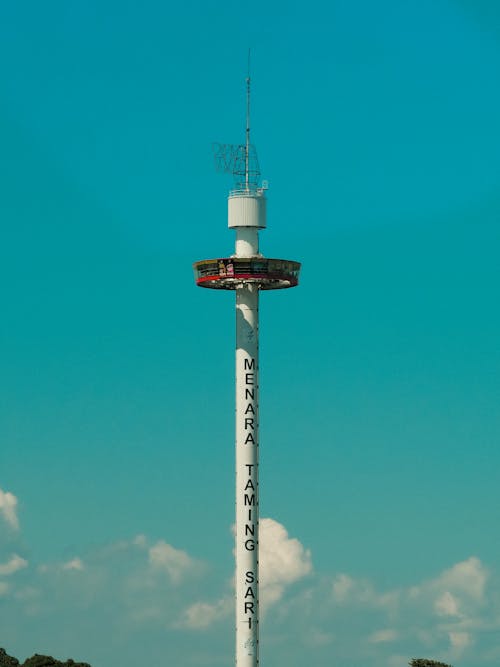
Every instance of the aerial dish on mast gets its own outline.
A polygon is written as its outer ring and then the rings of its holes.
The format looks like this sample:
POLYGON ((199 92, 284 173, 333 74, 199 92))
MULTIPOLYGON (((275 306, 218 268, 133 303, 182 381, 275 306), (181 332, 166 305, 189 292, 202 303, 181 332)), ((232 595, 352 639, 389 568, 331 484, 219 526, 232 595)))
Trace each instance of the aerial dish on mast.
POLYGON ((261 174, 256 150, 254 144, 244 145, 246 144, 237 145, 233 144, 213 143, 212 145, 216 170, 222 173, 230 173, 234 176, 237 188, 242 190, 247 189, 254 190, 258 188, 258 182, 261 174))

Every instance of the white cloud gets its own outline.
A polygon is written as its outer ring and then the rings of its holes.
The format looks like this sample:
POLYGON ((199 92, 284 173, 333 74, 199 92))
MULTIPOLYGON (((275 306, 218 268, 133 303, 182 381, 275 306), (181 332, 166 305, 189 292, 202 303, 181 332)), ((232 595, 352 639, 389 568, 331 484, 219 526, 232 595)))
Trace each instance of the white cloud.
POLYGON ((395 641, 398 637, 398 633, 393 629, 383 629, 373 633, 368 637, 368 641, 375 644, 382 643, 391 642, 395 641))
POLYGON ((488 571, 477 557, 471 557, 466 560, 460 562, 445 570, 437 577, 412 588, 408 592, 408 599, 420 605, 432 606, 433 610, 438 616, 455 618, 463 621, 475 615, 479 609, 484 605, 486 597, 486 585, 488 578, 488 571))
POLYGON ((27 586, 16 590, 15 595, 16 599, 21 600, 32 600, 37 599, 40 595, 40 591, 32 586, 27 586))
POLYGON ((445 571, 433 582, 436 587, 461 594, 479 602, 484 599, 485 586, 487 578, 487 572, 480 560, 476 557, 471 557, 468 559, 458 563, 449 569, 445 571))
POLYGON ((6 522, 10 525, 12 529, 17 530, 19 529, 19 523, 17 515, 17 507, 18 501, 15 495, 9 492, 5 492, 0 488, 0 513, 6 522))
POLYGON ((455 630, 449 632, 450 650, 449 652, 450 656, 450 660, 454 661, 460 658, 466 650, 467 648, 471 646, 473 642, 472 635, 468 632, 455 630))
MULTIPOLYGON (((260 601, 261 613, 267 607, 281 599, 287 586, 301 579, 312 571, 311 552, 305 549, 299 540, 289 537, 285 527, 274 519, 264 518, 259 522, 259 542, 260 546, 259 563, 260 601)), ((177 622, 176 627, 195 629, 205 629, 211 626, 215 622, 231 613, 234 608, 234 594, 213 603, 199 601, 189 606, 183 613, 181 619, 177 622)), ((321 642, 331 641, 330 635, 321 636, 321 642)), ((169 551, 167 560, 171 560, 169 551)))
MULTIPOLYGON (((404 588, 380 588, 375 581, 358 577, 348 571, 310 576, 313 571, 311 554, 301 541, 290 536, 283 525, 267 517, 260 522, 261 611, 266 611, 266 632, 275 644, 309 650, 313 664, 325 664, 333 649, 339 663, 363 664, 369 654, 372 667, 390 667, 409 663, 405 653, 434 657, 453 664, 473 659, 474 665, 497 665, 499 660, 486 661, 487 644, 482 638, 495 636, 500 626, 500 593, 497 580, 477 557, 468 558, 421 582, 409 581, 404 588)), ((222 633, 234 614, 234 591, 231 586, 230 571, 223 575, 217 567, 207 572, 201 591, 197 577, 203 565, 189 554, 164 541, 153 542, 141 534, 126 541, 90 552, 30 569, 16 587, 15 578, 9 587, 0 575, 0 600, 7 599, 27 616, 36 616, 50 600, 51 609, 60 614, 106 610, 113 599, 121 626, 131 628, 149 626, 163 632, 178 632, 187 642, 192 631, 206 641, 222 633), (19 585, 32 587, 22 592, 19 585)), ((8 554, 0 564, 0 574, 6 575, 20 569, 22 558, 8 554)))
MULTIPOLYGON (((480 633, 486 633, 496 608, 500 620, 500 596, 495 600, 495 591, 489 589, 487 568, 476 558, 469 558, 446 569, 436 576, 399 588, 377 588, 372 580, 355 577, 346 570, 333 576, 315 576, 307 579, 307 585, 298 587, 287 596, 286 604, 278 604, 269 622, 275 630, 292 627, 297 617, 303 621, 295 627, 296 641, 311 647, 320 662, 326 654, 329 642, 333 642, 340 664, 346 655, 353 659, 356 655, 361 665, 369 650, 373 665, 378 667, 396 664, 404 650, 437 656, 452 664, 459 659, 468 658, 478 647, 480 633), (315 628, 321 628, 317 643, 311 639, 315 628), (335 636, 329 636, 330 628, 335 628, 335 636)), ((407 664, 410 659, 406 656, 401 664, 407 664)))
POLYGON ((260 601, 263 606, 268 606, 279 600, 282 596, 286 587, 307 575, 312 571, 311 553, 296 538, 290 538, 284 526, 271 518, 265 518, 260 521, 259 535, 260 553, 259 559, 260 563, 259 579, 260 583, 260 601))
POLYGON ((146 536, 142 534, 138 534, 133 540, 133 545, 138 547, 143 548, 147 546, 147 540, 146 536))
POLYGON ((3 564, 0 564, 0 575, 5 576, 13 574, 19 570, 27 567, 28 563, 26 560, 16 554, 13 554, 9 561, 3 564))
MULTIPOLYGON (((346 573, 340 573, 333 578, 331 586, 333 607, 331 613, 335 615, 335 606, 342 607, 348 606, 355 610, 358 618, 373 628, 373 622, 387 625, 387 629, 379 630, 372 629, 367 635, 368 641, 381 653, 385 646, 395 641, 421 645, 425 651, 439 652, 451 661, 462 658, 476 641, 479 632, 490 630, 492 609, 500 606, 488 588, 489 574, 487 569, 477 557, 471 557, 453 565, 435 577, 403 589, 377 591, 371 581, 354 578, 346 573)), ((317 601, 322 600, 319 588, 315 594, 317 601)), ((390 664, 390 655, 386 659, 390 664)))
POLYGON ((83 562, 80 558, 76 557, 62 564, 62 569, 71 571, 72 570, 81 571, 85 569, 84 563, 83 562))
POLYGON ((449 591, 445 591, 441 596, 436 599, 434 604, 434 608, 437 614, 441 616, 460 616, 459 605, 457 600, 449 591))
POLYGON ((77 557, 61 563, 47 563, 39 565, 37 569, 39 573, 43 574, 47 574, 56 573, 63 571, 82 571, 86 569, 83 561, 80 557, 77 557))
POLYGON ((172 583, 177 584, 183 580, 186 574, 193 572, 199 569, 199 563, 188 555, 185 551, 179 550, 161 540, 149 549, 149 561, 152 566, 157 569, 166 571, 169 576, 172 583))
POLYGON ((378 593, 370 582, 362 579, 355 579, 344 573, 340 573, 335 578, 332 585, 332 592, 334 601, 339 604, 360 605, 366 608, 380 607, 381 608, 392 608, 397 606, 399 600, 400 592, 396 590, 383 593, 378 593))
POLYGON ((184 612, 181 619, 176 625, 176 627, 182 627, 192 629, 206 629, 216 621, 228 615, 232 610, 232 600, 225 598, 213 604, 202 602, 197 602, 188 607, 184 612))
POLYGON ((326 632, 316 628, 311 628, 307 633, 305 637, 305 641, 306 645, 314 648, 326 646, 330 644, 334 641, 334 637, 332 633, 326 632))
POLYGON ((354 586, 354 580, 349 576, 343 573, 337 575, 333 583, 333 594, 336 599, 340 602, 344 601, 352 590, 354 586))
POLYGON ((469 632, 450 632, 449 635, 450 643, 453 648, 457 650, 461 653, 471 642, 471 638, 469 632))

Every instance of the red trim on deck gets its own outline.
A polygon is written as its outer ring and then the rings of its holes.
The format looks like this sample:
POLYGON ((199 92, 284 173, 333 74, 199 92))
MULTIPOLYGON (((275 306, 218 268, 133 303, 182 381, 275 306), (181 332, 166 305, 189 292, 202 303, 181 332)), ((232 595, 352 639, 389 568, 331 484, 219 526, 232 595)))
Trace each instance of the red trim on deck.
POLYGON ((277 281, 290 283, 290 286, 294 286, 298 284, 298 279, 295 277, 288 274, 273 273, 271 274, 251 274, 247 273, 243 274, 235 274, 233 275, 217 275, 217 274, 201 277, 196 280, 196 284, 199 285, 206 282, 230 281, 253 280, 258 282, 267 283, 277 281))

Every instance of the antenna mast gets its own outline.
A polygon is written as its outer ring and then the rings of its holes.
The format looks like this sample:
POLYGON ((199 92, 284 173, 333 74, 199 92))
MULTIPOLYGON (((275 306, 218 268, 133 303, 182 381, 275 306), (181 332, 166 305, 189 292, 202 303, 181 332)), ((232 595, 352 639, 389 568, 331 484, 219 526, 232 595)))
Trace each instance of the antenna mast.
POLYGON ((250 114, 251 92, 250 61, 250 48, 248 51, 248 69, 246 79, 246 121, 245 142, 241 144, 230 144, 214 143, 213 147, 216 169, 221 172, 232 173, 235 179, 235 189, 241 193, 249 193, 256 192, 260 189, 267 189, 267 183, 263 183, 262 187, 259 188, 260 169, 256 149, 251 143, 250 136, 250 114))
POLYGON ((246 134, 245 157, 245 187, 248 192, 249 190, 249 163, 250 141, 250 87, 251 83, 250 72, 250 48, 248 51, 248 65, 246 81, 246 134))

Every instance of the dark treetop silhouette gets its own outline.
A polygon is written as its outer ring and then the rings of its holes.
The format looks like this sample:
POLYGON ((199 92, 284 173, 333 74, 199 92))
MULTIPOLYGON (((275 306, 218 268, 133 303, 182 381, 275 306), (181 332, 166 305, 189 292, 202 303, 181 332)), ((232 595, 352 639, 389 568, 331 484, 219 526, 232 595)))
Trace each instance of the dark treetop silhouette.
POLYGON ((419 659, 414 658, 409 662, 409 667, 452 667, 452 666, 444 663, 432 660, 419 658, 419 659))
POLYGON ((36 654, 30 658, 29 658, 21 665, 17 659, 8 655, 4 649, 0 647, 0 667, 91 667, 88 663, 74 662, 72 659, 62 662, 50 656, 36 654))
MULTIPOLYGON (((88 663, 74 662, 72 659, 62 662, 50 656, 46 656, 37 654, 28 659, 21 665, 17 659, 8 655, 4 649, 0 647, 0 667, 91 667, 88 663)), ((432 660, 419 658, 413 658, 409 663, 409 667, 453 667, 444 663, 432 660)))

